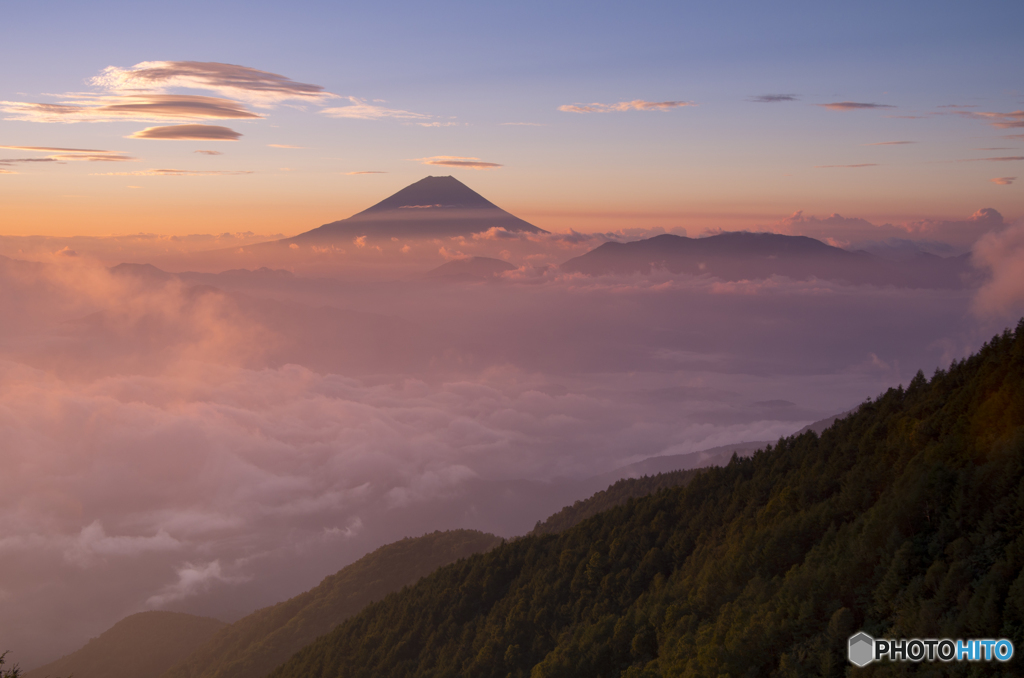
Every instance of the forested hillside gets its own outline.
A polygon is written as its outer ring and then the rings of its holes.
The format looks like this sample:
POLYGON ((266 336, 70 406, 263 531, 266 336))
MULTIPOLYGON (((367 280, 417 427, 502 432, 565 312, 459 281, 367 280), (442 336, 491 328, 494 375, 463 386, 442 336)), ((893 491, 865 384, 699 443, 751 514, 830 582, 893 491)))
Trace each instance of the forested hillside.
POLYGON ((382 547, 323 580, 320 585, 287 601, 257 611, 220 631, 182 663, 166 673, 165 678, 261 678, 301 648, 374 601, 415 582, 436 569, 470 555, 483 552, 501 543, 501 538, 473 530, 450 530, 402 540, 382 547))
POLYGON ((601 512, 624 503, 630 499, 645 496, 661 489, 685 485, 704 469, 691 469, 663 473, 637 478, 628 478, 620 479, 606 489, 598 492, 586 499, 577 501, 554 514, 542 522, 538 521, 530 535, 550 534, 563 531, 601 512))
MULTIPOLYGON (((927 379, 920 372, 906 388, 892 389, 818 436, 812 432, 782 440, 762 452, 698 474, 688 485, 664 490, 603 512, 561 533, 522 538, 440 570, 411 587, 379 601, 300 652, 273 673, 274 678, 324 676, 524 676, 528 677, 846 675, 845 641, 858 628, 878 637, 1007 637, 1024 648, 1024 323, 1015 330, 996 337, 976 354, 927 379)), ((1018 656, 1009 664, 873 664, 864 675, 1021 673, 1018 656)))

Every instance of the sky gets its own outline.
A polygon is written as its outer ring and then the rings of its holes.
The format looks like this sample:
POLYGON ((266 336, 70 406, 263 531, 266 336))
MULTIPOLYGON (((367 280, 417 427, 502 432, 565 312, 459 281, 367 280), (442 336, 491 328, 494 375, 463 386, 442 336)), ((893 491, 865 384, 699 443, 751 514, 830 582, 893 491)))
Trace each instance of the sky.
POLYGON ((54 660, 136 611, 164 608, 230 620, 297 594, 381 544, 439 529, 474 528, 512 537, 597 488, 586 484, 640 460, 783 436, 966 356, 1024 314, 1024 9, 1020 2, 791 3, 192 3, 5 3, 0 33, 0 411, 0 642, 25 669, 54 660), (968 282, 943 289, 773 276, 748 280, 672 274, 584 276, 558 266, 601 245, 669 232, 693 237, 740 229, 808 236, 897 262, 926 253, 951 258, 968 282), (428 175, 450 175, 547 234, 490 231, 452 238, 255 247, 353 215, 428 175), (451 282, 422 275, 443 262, 475 255, 502 258, 512 267, 488 282, 451 282))
POLYGON ((931 219, 964 220, 981 208, 994 208, 1011 221, 1024 217, 1024 91, 1020 85, 1024 48, 1015 29, 1024 19, 1021 3, 736 3, 518 3, 501 7, 486 3, 180 3, 167 7, 108 2, 53 9, 28 2, 8 5, 0 56, 7 65, 0 89, 0 229, 5 235, 214 234, 293 234, 351 215, 427 174, 453 174, 510 212, 550 231, 616 231, 632 228, 684 229, 692 235, 711 229, 770 229, 797 212, 823 219, 834 213, 879 224, 931 219))

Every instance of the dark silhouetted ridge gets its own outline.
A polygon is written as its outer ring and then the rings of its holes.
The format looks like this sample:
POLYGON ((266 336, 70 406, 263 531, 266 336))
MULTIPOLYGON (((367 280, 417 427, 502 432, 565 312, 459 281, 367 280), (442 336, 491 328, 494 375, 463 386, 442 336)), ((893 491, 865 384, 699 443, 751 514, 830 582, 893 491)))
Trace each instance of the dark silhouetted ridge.
POLYGON ((122 620, 80 649, 56 661, 23 674, 24 678, 43 678, 47 676, 73 676, 77 678, 157 678, 168 669, 188 656, 227 624, 215 619, 174 612, 150 611, 132 615, 122 620))
POLYGON ((691 238, 669 234, 627 243, 608 242, 583 255, 569 260, 561 265, 561 270, 589 275, 647 275, 659 270, 675 274, 708 275, 730 281, 766 279, 775 275, 803 281, 814 278, 856 284, 887 285, 906 287, 957 289, 971 283, 976 274, 970 267, 966 257, 950 257, 924 256, 905 261, 892 261, 861 251, 848 251, 805 236, 793 236, 771 233, 730 232, 702 238, 691 238))

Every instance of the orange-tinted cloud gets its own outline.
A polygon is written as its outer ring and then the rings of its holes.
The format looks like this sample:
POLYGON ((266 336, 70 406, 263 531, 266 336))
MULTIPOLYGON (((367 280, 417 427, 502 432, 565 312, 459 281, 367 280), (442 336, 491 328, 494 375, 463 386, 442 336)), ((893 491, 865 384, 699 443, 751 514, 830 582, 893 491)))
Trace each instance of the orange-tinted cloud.
POLYGON ((238 139, 243 135, 231 129, 221 126, 194 124, 184 124, 180 125, 149 127, 134 133, 126 138, 139 139, 176 140, 228 140, 233 141, 238 139))
POLYGON ((0 164, 27 162, 58 162, 77 161, 100 162, 115 162, 132 161, 136 158, 118 152, 105 150, 23 146, 0 146, 0 148, 32 152, 48 153, 45 158, 0 159, 0 164))
POLYGON ((213 150, 196 150, 195 153, 214 156, 220 155, 224 154, 222 152, 213 150))
POLYGON ((990 124, 994 127, 1002 129, 1020 128, 1024 128, 1024 110, 1020 110, 1009 113, 989 112, 973 112, 970 114, 991 120, 990 124))
POLYGON ((837 111, 843 111, 869 109, 888 108, 896 108, 892 105, 873 103, 865 103, 844 101, 822 104, 815 104, 818 106, 837 111))
POLYGON ((346 175, 360 175, 379 174, 383 174, 388 172, 382 171, 355 171, 351 172, 347 172, 346 175))
POLYGON ((346 98, 352 103, 349 105, 323 109, 322 113, 330 117, 374 120, 387 118, 406 119, 429 119, 433 116, 397 109, 392 109, 369 103, 365 100, 350 96, 346 98))
POLYGON ((420 158, 415 160, 427 165, 431 165, 473 169, 482 170, 494 169, 503 166, 500 164, 482 161, 478 158, 472 157, 444 156, 432 156, 434 157, 420 158))
POLYGON ((302 149, 306 147, 301 147, 292 145, 278 144, 268 144, 267 146, 272 148, 289 149, 302 149))
POLYGON ((171 169, 149 169, 147 170, 132 172, 119 172, 99 174, 93 176, 227 176, 253 174, 253 171, 202 171, 171 169))
POLYGON ((170 120, 235 119, 257 119, 263 117, 248 110, 238 102, 221 98, 193 95, 143 94, 118 96, 79 94, 69 96, 68 100, 59 104, 0 101, 0 110, 11 115, 8 120, 55 123, 88 122, 104 122, 124 120, 133 120, 158 122, 170 120))
POLYGON ((598 103, 562 105, 558 107, 559 111, 578 113, 593 113, 616 112, 635 110, 665 110, 696 105, 695 103, 682 101, 673 101, 653 102, 642 100, 634 100, 632 101, 609 104, 598 103))
POLYGON ((990 179, 991 182, 1000 185, 1011 185, 1015 181, 1017 177, 999 177, 990 179))
POLYGON ((317 85, 297 82, 281 75, 244 66, 212 62, 180 61, 147 61, 128 68, 110 66, 91 80, 92 84, 110 92, 164 91, 170 88, 203 89, 261 104, 295 99, 318 101, 335 96, 317 85))

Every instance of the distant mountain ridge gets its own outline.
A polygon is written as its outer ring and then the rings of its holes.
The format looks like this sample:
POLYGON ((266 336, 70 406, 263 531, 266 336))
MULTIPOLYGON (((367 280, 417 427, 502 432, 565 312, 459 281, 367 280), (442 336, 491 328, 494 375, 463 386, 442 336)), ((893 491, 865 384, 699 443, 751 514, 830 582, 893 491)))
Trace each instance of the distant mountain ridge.
POLYGON ((771 233, 731 232, 700 238, 692 238, 669 234, 627 243, 607 242, 585 254, 567 261, 560 266, 563 271, 588 275, 648 275, 660 269, 676 274, 709 275, 729 281, 765 279, 775 275, 801 280, 815 278, 858 284, 891 285, 906 287, 957 289, 966 286, 975 274, 966 256, 944 258, 922 252, 910 259, 894 261, 860 251, 848 251, 805 236, 794 236, 771 233))
POLYGON ((148 611, 126 617, 80 649, 44 666, 23 673, 23 678, 44 678, 48 676, 73 676, 77 678, 157 678, 172 666, 181 661, 207 641, 218 631, 228 626, 225 622, 210 618, 175 612, 159 611, 148 611))
POLYGON ((282 244, 323 244, 366 236, 370 239, 385 238, 409 238, 466 236, 498 228, 511 232, 543 233, 547 232, 501 209, 452 176, 428 176, 349 218, 329 223, 293 237, 275 242, 282 244))

